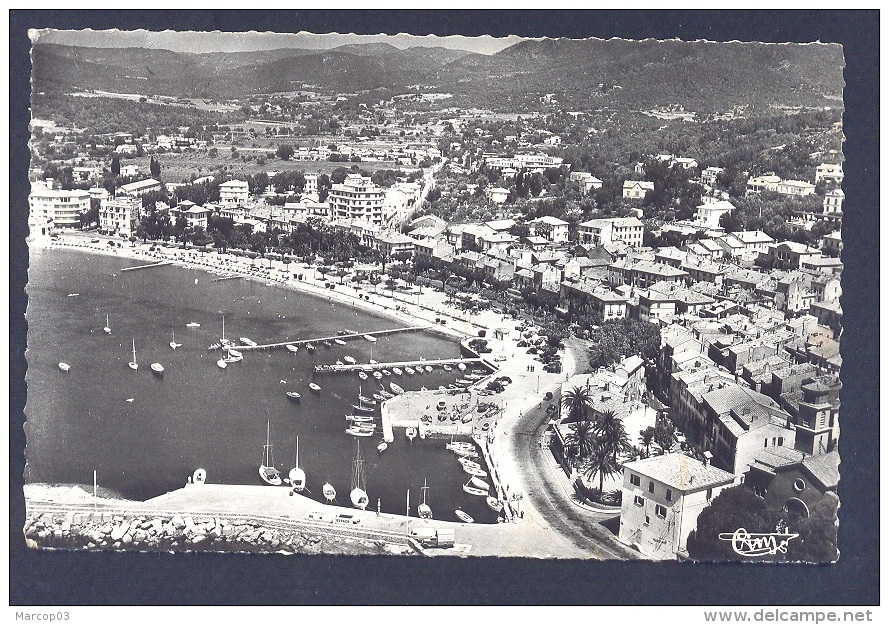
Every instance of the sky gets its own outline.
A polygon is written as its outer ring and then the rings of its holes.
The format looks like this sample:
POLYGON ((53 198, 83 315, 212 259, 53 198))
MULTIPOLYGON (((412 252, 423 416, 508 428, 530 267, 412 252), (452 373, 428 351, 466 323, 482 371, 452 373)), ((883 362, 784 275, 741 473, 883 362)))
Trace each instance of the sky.
POLYGON ((172 31, 152 32, 144 30, 135 31, 47 30, 40 32, 39 41, 49 43, 93 47, 139 47, 198 53, 222 51, 229 52, 251 51, 284 48, 327 49, 347 44, 385 42, 401 49, 415 46, 430 47, 436 46, 485 54, 493 54, 521 40, 519 36, 496 38, 491 36, 469 37, 458 35, 439 37, 432 35, 420 36, 404 34, 393 35, 315 34, 306 32, 294 33, 266 33, 180 32, 172 31))

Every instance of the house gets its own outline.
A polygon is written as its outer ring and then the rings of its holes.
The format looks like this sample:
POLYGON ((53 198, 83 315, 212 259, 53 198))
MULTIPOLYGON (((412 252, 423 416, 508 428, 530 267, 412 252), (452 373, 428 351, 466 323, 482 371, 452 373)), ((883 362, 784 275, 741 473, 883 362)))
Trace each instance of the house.
POLYGON ((569 176, 569 180, 578 184, 580 187, 584 195, 589 194, 591 190, 602 188, 603 182, 588 172, 571 172, 569 176))
POLYGON ((722 490, 734 483, 733 475, 710 464, 708 460, 701 461, 679 453, 670 453, 626 463, 623 469, 622 498, 618 541, 638 549, 641 553, 658 560, 678 559, 687 556, 686 542, 689 535, 696 526, 698 516, 722 490))
POLYGON ((99 217, 99 230, 109 235, 127 238, 135 235, 141 217, 142 203, 141 198, 135 197, 120 196, 113 199, 110 199, 100 206, 99 217))
POLYGON ((794 180, 783 180, 777 184, 774 189, 778 193, 784 195, 803 196, 815 194, 815 185, 804 181, 794 180))
POLYGON ((820 251, 816 248, 811 248, 803 244, 790 241, 785 241, 778 243, 769 245, 765 255, 767 264, 772 267, 780 269, 799 269, 802 265, 802 261, 809 258, 820 256, 820 251))
POLYGON ((845 194, 839 187, 826 192, 824 196, 823 205, 823 215, 841 216, 845 194))
POLYGON ((580 243, 585 244, 609 245, 619 242, 623 242, 632 247, 637 248, 642 246, 644 227, 642 222, 637 217, 625 217, 621 218, 607 218, 595 219, 579 224, 578 228, 580 243))
POLYGON ((694 223, 699 226, 710 229, 720 229, 720 218, 725 214, 733 211, 737 208, 727 200, 720 200, 715 202, 705 203, 697 207, 694 223))
POLYGON ((723 168, 712 166, 705 168, 701 173, 701 183, 706 186, 712 187, 716 186, 718 176, 725 171, 723 168))
POLYGON ((412 257, 414 250, 415 240, 398 232, 386 231, 376 235, 375 240, 375 246, 384 257, 391 257, 397 254, 406 254, 412 257))
POLYGON ((564 243, 568 241, 568 222, 562 220, 552 216, 544 216, 533 220, 530 223, 535 234, 553 243, 564 243))
POLYGON ((161 183, 158 181, 151 178, 122 185, 118 190, 118 194, 133 197, 140 196, 152 191, 159 191, 161 188, 161 183))
POLYGON ((192 206, 183 213, 187 221, 187 226, 193 228, 199 227, 205 230, 207 229, 209 219, 213 212, 211 209, 198 206, 192 206))
POLYGON ((827 503, 836 510, 839 502, 836 491, 839 480, 839 455, 836 451, 814 455, 808 455, 798 451, 783 449, 760 450, 745 477, 745 485, 753 490, 755 494, 764 499, 770 509, 781 509, 788 513, 794 513, 802 518, 807 518, 815 507, 827 503))
POLYGON ((224 205, 244 206, 247 202, 249 197, 249 187, 247 181, 237 180, 230 180, 219 185, 220 202, 224 205))
POLYGON ((683 157, 676 157, 672 159, 671 166, 677 166, 685 170, 696 169, 700 166, 695 159, 691 158, 683 157))
POLYGON ((816 186, 819 182, 823 181, 827 183, 834 183, 839 186, 842 182, 844 177, 842 165, 838 164, 823 163, 816 166, 815 177, 815 182, 816 186))
POLYGON ((781 182, 781 178, 773 174, 765 174, 767 175, 755 176, 748 179, 746 185, 746 190, 748 194, 753 193, 758 193, 764 190, 769 191, 774 191, 779 183, 781 182))
POLYGON ((838 231, 834 231, 822 237, 821 242, 821 249, 824 254, 836 257, 840 256, 840 254, 843 248, 843 244, 841 238, 841 233, 838 231))
POLYGON ((608 282, 613 287, 624 284, 640 288, 646 288, 660 281, 681 283, 689 276, 687 272, 677 268, 650 261, 635 261, 627 258, 608 265, 608 282))
POLYGON ((628 180, 623 182, 622 193, 622 197, 626 199, 643 199, 649 191, 654 191, 654 182, 633 180, 628 180))
POLYGON ((502 204, 506 202, 508 198, 509 194, 509 190, 499 187, 487 188, 486 193, 490 201, 496 204, 502 204))
POLYGON ((120 165, 120 177, 134 177, 139 175, 140 171, 138 166, 133 164, 127 165, 120 165))
POLYGON ((761 253, 766 253, 770 244, 774 243, 774 239, 762 231, 757 230, 755 231, 742 231, 729 233, 724 238, 733 258, 751 262, 757 258, 761 253))
POLYGON ((626 318, 628 311, 628 301, 626 297, 596 283, 585 280, 573 281, 566 280, 561 282, 560 289, 560 299, 569 314, 584 314, 595 312, 600 313, 605 320, 626 318))

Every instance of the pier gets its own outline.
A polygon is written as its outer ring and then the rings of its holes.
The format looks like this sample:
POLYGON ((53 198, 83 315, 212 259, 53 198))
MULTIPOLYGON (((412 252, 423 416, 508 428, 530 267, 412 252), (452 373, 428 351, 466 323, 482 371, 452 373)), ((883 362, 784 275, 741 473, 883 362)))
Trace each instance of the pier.
POLYGON ((148 268, 152 268, 161 266, 173 264, 174 261, 166 260, 154 263, 122 268, 121 271, 128 271, 148 268))
POLYGON ((316 373, 327 372, 334 372, 369 371, 387 369, 396 367, 439 366, 446 364, 453 365, 462 363, 467 365, 478 364, 486 365, 482 358, 451 358, 449 359, 423 360, 379 363, 333 364, 325 364, 315 365, 314 369, 316 373))
POLYGON ((228 275, 220 277, 219 277, 212 280, 214 282, 236 279, 240 279, 242 277, 239 275, 228 275))
POLYGON ((301 339, 261 345, 240 345, 236 348, 241 351, 281 348, 291 345, 299 346, 300 345, 313 344, 325 341, 332 341, 336 339, 346 340, 349 339, 362 338, 365 336, 379 336, 410 331, 415 331, 427 329, 433 327, 432 323, 427 325, 413 326, 360 333, 339 334, 323 337, 308 339, 301 339))

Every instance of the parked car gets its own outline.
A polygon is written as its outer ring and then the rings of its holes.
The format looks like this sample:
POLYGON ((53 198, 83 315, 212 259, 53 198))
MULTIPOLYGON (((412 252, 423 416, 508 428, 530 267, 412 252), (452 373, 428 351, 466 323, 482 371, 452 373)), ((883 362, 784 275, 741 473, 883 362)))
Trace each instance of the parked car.
POLYGON ((328 513, 317 511, 312 511, 307 514, 306 519, 309 520, 324 522, 331 522, 331 517, 328 513))

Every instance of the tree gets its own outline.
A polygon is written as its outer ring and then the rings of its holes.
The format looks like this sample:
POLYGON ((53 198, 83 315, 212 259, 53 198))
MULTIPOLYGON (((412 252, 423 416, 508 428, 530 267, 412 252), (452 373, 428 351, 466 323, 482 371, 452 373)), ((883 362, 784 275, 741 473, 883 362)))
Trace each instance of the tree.
POLYGON ((599 497, 603 495, 604 479, 619 474, 622 470, 620 466, 613 458, 611 451, 606 443, 601 438, 597 438, 590 453, 590 462, 585 475, 590 479, 594 479, 597 474, 599 477, 599 497))
POLYGON ((617 458, 618 454, 630 450, 630 446, 627 434, 621 418, 619 418, 613 410, 608 410, 598 414, 593 423, 593 429, 600 439, 603 445, 611 452, 614 463, 617 464, 617 458))
POLYGON ((800 535, 788 544, 787 560, 794 561, 817 562, 832 562, 836 560, 838 555, 837 546, 837 511, 839 500, 833 493, 827 492, 818 503, 813 506, 808 517, 803 519, 792 518, 788 520, 788 530, 800 535))
POLYGON ((656 431, 654 427, 649 426, 640 432, 639 442, 644 451, 644 457, 649 457, 651 445, 653 443, 656 431))
POLYGON ((276 150, 276 155, 279 159, 284 160, 288 160, 294 155, 294 150, 292 146, 288 144, 279 144, 276 150))
POLYGON ((575 387, 562 394, 562 406, 568 410, 568 417, 564 420, 567 422, 574 422, 586 420, 588 411, 593 407, 593 399, 588 390, 584 387, 575 387))
POLYGON ((161 171, 160 163, 152 155, 150 162, 150 173, 153 178, 159 179, 161 171))
POLYGON ((565 443, 570 449, 571 455, 581 458, 587 457, 591 454, 596 443, 596 435, 594 431, 592 422, 584 420, 571 425, 571 430, 566 436, 565 443))
POLYGON ((719 561, 749 559, 738 554, 733 550, 731 542, 719 539, 720 533, 733 532, 742 528, 749 533, 767 533, 774 532, 779 519, 767 508, 765 501, 754 494, 752 490, 742 485, 726 488, 699 514, 696 527, 690 534, 687 540, 687 549, 690 557, 696 560, 707 561, 719 561))
POLYGON ((112 155, 110 168, 112 174, 116 177, 120 176, 120 159, 119 154, 115 153, 112 155))

